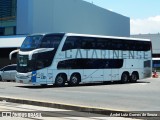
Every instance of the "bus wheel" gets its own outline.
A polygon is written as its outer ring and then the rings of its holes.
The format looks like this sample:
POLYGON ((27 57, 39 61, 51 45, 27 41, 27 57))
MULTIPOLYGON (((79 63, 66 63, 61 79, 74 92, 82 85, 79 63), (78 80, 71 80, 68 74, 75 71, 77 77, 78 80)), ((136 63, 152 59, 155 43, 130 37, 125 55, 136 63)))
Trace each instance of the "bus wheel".
POLYGON ((63 87, 65 84, 66 79, 65 75, 61 74, 57 75, 57 76, 55 80, 55 85, 59 87, 63 87))
POLYGON ((47 87, 47 84, 42 84, 39 86, 43 87, 47 87))
POLYGON ((0 81, 2 81, 2 77, 0 75, 0 81))
POLYGON ((70 78, 69 85, 71 86, 75 86, 79 84, 80 80, 80 75, 78 74, 72 74, 70 78))
POLYGON ((137 83, 138 78, 138 74, 134 72, 133 72, 131 76, 131 82, 135 83, 136 81, 137 83))
POLYGON ((123 83, 127 83, 129 79, 129 75, 127 73, 123 73, 121 77, 121 81, 122 85, 123 83))

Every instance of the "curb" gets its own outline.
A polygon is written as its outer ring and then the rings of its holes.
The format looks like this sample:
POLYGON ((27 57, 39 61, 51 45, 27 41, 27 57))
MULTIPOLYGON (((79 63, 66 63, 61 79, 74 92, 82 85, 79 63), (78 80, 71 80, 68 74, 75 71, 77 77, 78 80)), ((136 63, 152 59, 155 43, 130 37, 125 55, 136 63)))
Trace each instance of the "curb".
POLYGON ((123 113, 126 111, 120 110, 115 110, 100 108, 86 106, 82 106, 69 104, 59 103, 55 103, 43 101, 39 101, 27 99, 17 98, 5 97, 1 97, 0 95, 0 101, 12 102, 14 103, 25 104, 38 106, 45 107, 56 108, 61 109, 72 110, 76 111, 81 112, 93 113, 98 114, 110 116, 111 113, 116 113, 118 112, 123 113))

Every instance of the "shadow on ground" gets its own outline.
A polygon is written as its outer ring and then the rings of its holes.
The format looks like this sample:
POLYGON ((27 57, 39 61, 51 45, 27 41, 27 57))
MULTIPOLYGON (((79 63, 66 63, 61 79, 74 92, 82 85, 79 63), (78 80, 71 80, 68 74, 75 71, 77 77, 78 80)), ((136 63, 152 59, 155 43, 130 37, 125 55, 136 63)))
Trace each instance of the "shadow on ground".
POLYGON ((110 82, 96 83, 84 83, 86 84, 82 83, 84 84, 80 84, 77 86, 68 86, 67 82, 64 87, 58 87, 54 85, 30 85, 16 86, 17 87, 25 88, 32 89, 42 89, 53 88, 57 88, 72 87, 84 87, 93 86, 97 86, 112 85, 121 85, 134 84, 149 83, 151 82, 139 81, 135 83, 130 83, 122 84, 119 82, 110 82))

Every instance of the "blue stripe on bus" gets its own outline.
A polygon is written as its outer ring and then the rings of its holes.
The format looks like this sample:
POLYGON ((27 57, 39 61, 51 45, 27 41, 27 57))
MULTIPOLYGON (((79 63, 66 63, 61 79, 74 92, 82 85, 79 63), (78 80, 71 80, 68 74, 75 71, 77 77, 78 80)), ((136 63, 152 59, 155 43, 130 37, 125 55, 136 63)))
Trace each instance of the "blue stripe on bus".
POLYGON ((31 76, 32 83, 36 82, 36 71, 32 71, 32 78, 31 76))

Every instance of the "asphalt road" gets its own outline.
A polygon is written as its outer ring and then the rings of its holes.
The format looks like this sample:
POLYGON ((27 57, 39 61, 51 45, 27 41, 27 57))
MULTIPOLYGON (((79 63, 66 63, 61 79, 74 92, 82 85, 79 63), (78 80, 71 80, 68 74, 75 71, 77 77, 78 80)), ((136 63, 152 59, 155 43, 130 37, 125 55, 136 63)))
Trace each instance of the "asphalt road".
POLYGON ((16 83, 8 82, 0 82, 0 96, 20 98, 28 99, 32 99, 44 101, 61 103, 77 105, 96 107, 100 108, 104 108, 113 110, 138 111, 160 111, 160 78, 149 78, 151 79, 146 79, 142 80, 137 83, 133 83, 123 84, 116 83, 96 84, 85 84, 75 87, 64 87, 60 88, 52 86, 44 87, 28 85, 16 83))

